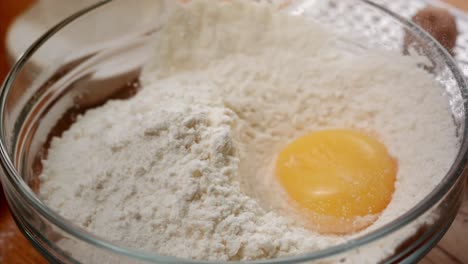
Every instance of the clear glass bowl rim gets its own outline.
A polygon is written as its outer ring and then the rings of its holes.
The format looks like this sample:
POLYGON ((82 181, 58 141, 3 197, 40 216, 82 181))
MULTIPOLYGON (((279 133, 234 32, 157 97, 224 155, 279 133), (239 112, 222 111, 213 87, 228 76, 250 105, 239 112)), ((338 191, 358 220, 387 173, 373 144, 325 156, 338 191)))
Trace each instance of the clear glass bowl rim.
MULTIPOLYGON (((468 86, 466 81, 453 58, 436 40, 417 25, 380 5, 370 0, 356 0, 390 17, 397 23, 430 44, 437 54, 441 55, 456 80, 464 101, 464 108, 465 116, 461 125, 462 133, 460 148, 455 160, 443 180, 428 196, 409 211, 386 225, 361 237, 349 241, 326 249, 300 255, 253 261, 233 261, 228 263, 256 264, 267 263, 297 263, 318 260, 338 255, 370 243, 394 232, 405 226, 423 214, 443 198, 462 175, 464 170, 464 166, 468 159, 466 154, 468 149, 468 132, 466 128, 468 123, 468 86)), ((96 3, 73 14, 51 28, 38 39, 24 52, 13 66, 3 82, 0 93, 0 162, 7 179, 16 192, 46 219, 73 237, 100 248, 135 259, 152 262, 175 263, 220 263, 216 261, 198 261, 165 256, 121 247, 85 231, 59 215, 42 202, 23 180, 16 169, 8 153, 5 140, 4 113, 8 96, 17 76, 28 61, 41 46, 62 29, 77 19, 116 0, 101 0, 96 3)))

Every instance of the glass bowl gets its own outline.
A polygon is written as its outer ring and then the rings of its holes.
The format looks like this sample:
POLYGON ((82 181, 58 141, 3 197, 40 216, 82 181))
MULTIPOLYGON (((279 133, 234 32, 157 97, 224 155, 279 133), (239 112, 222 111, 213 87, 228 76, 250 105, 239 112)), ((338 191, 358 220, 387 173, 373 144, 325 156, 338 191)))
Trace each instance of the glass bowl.
MULTIPOLYGON (((141 2, 117 1, 102 1, 69 17, 48 31, 27 50, 16 63, 4 82, 0 97, 0 159, 4 172, 2 179, 4 191, 16 223, 35 248, 47 259, 54 263, 219 263, 186 260, 133 250, 94 236, 58 215, 44 204, 36 194, 39 187, 37 176, 41 169, 41 160, 45 157, 51 137, 58 135, 70 125, 78 115, 111 99, 120 99, 132 96, 138 89, 138 78, 142 65, 148 61, 149 41, 163 20, 170 1, 145 1, 148 6, 140 9, 142 19, 126 18, 114 8, 128 8, 141 2), (109 24, 123 19, 123 25, 109 31, 109 24), (74 43, 65 45, 72 35, 74 43)), ((420 259, 434 246, 447 230, 456 215, 462 200, 465 183, 464 169, 467 147, 467 84, 449 53, 417 26, 375 3, 365 0, 299 0, 290 2, 283 11, 319 21, 339 32, 353 32, 356 41, 350 44, 354 53, 364 52, 373 47, 426 57, 433 65, 427 69, 446 92, 457 128, 457 137, 461 143, 458 154, 450 169, 438 186, 412 209, 381 228, 333 247, 300 255, 268 260, 253 261, 244 263, 414 263, 420 259), (412 40, 410 45, 405 45, 405 34, 412 40), (374 259, 375 252, 385 257, 374 259)))

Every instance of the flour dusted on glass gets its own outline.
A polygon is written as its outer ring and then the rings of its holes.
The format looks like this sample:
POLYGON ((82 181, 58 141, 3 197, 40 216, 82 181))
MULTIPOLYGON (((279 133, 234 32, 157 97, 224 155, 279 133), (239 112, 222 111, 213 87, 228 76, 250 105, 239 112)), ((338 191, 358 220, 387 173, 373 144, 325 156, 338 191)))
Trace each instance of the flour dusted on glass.
MULTIPOLYGON (((140 77, 144 88, 134 97, 124 101, 112 101, 81 116, 61 138, 54 138, 42 173, 40 193, 46 203, 59 213, 90 232, 122 245, 164 255, 206 260, 252 260, 305 253, 338 244, 381 226, 407 211, 432 190, 450 166, 457 148, 457 142, 446 99, 428 74, 416 68, 415 60, 382 51, 371 51, 362 55, 353 55, 340 48, 334 35, 318 25, 279 12, 269 4, 246 1, 220 2, 200 0, 175 8, 162 30, 155 35, 153 59, 140 77), (282 147, 296 137, 315 130, 338 127, 361 129, 376 135, 398 161, 399 168, 394 198, 375 224, 360 233, 346 236, 325 236, 306 229, 300 220, 284 211, 281 191, 272 183, 271 162, 282 147)), ((383 244, 381 253, 351 258, 349 262, 373 263, 387 256, 406 236, 383 244)), ((71 255, 85 255, 78 248, 70 246, 71 255)))

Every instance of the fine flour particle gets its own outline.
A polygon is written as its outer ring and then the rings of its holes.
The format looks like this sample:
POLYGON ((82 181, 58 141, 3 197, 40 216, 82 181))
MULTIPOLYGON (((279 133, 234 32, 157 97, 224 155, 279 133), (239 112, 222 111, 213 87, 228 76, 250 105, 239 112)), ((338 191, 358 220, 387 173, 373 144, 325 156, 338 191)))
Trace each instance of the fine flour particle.
MULTIPOLYGON (((380 227, 407 211, 429 193, 442 178, 452 162, 457 149, 454 125, 450 116, 447 99, 429 74, 417 68, 415 59, 377 50, 358 55, 341 48, 342 43, 324 27, 278 11, 272 4, 243 0, 230 2, 198 0, 176 6, 162 28, 155 34, 153 59, 145 66, 141 79, 143 89, 131 99, 110 101, 101 107, 87 111, 59 138, 53 138, 42 172, 40 194, 46 204, 63 216, 90 232, 123 246, 168 256, 208 260, 253 260, 306 253, 338 244, 380 227), (348 128, 364 130, 376 135, 398 161, 396 190, 392 201, 374 225, 357 234, 342 236, 321 235, 304 227, 299 220, 284 212, 276 194, 281 192, 267 182, 274 181, 271 171, 271 162, 282 147, 295 138, 312 131, 331 128, 348 128)), ((374 263, 387 256, 404 237, 385 245, 387 250, 358 259, 360 263, 374 263)), ((71 254, 83 260, 90 252, 81 252, 79 247, 64 239, 63 244, 71 254)))

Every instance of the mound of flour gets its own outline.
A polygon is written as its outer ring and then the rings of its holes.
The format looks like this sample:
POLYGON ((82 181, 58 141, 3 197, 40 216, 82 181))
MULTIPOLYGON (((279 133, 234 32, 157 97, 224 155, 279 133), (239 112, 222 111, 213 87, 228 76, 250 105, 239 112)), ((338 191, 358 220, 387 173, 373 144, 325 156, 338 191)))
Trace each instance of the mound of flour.
MULTIPOLYGON (((325 248, 377 228, 404 213, 431 191, 444 175, 451 163, 457 150, 457 141, 446 98, 428 74, 416 68, 416 61, 383 51, 373 51, 362 55, 350 54, 340 46, 334 35, 318 25, 305 23, 301 18, 284 15, 268 4, 245 1, 221 2, 198 0, 176 8, 161 31, 155 35, 153 62, 146 66, 141 79, 144 88, 133 98, 122 101, 112 101, 81 116, 62 137, 53 139, 41 177, 40 194, 46 203, 64 217, 95 234, 122 245, 164 255, 207 260, 248 260, 292 255, 325 248), (311 131, 336 127, 361 129, 376 135, 398 161, 399 171, 393 200, 375 224, 359 234, 338 237, 321 235, 305 228, 293 217, 279 213, 270 199, 277 191, 265 182, 271 161, 282 147, 296 137, 311 131)), ((392 245, 386 244, 386 252, 362 257, 372 263, 390 254, 392 245)), ((75 248, 71 254, 82 254, 75 248)))

